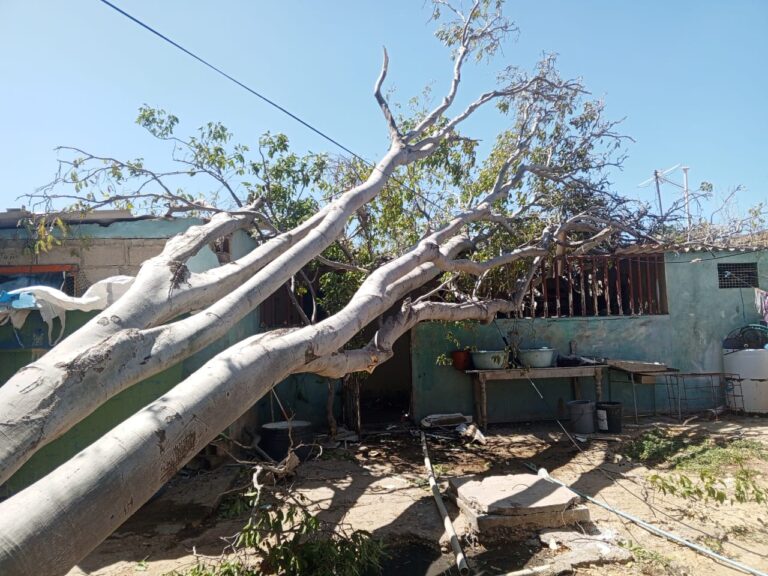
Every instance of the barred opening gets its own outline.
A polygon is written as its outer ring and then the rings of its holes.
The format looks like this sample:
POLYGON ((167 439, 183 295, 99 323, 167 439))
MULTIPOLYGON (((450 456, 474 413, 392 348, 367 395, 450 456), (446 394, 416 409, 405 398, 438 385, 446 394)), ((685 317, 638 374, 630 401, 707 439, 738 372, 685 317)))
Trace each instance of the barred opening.
POLYGON ((668 314, 665 273, 663 253, 626 256, 575 256, 554 258, 543 262, 538 278, 532 283, 523 303, 522 315, 528 317, 570 317, 644 315, 655 315, 668 314))
POLYGON ((746 288, 759 287, 757 265, 756 263, 724 263, 717 265, 718 277, 718 287, 722 289, 727 288, 746 288))

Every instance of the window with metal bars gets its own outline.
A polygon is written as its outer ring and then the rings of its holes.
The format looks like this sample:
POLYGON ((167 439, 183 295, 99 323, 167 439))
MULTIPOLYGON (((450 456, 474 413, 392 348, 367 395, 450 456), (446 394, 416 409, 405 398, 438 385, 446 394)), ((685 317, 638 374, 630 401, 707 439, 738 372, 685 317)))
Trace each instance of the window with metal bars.
POLYGON ((82 292, 77 288, 78 266, 71 264, 63 265, 28 265, 0 266, 0 290, 6 291, 39 285, 48 286, 58 289, 71 296, 75 296, 82 292))
POLYGON ((720 263, 717 265, 718 281, 718 288, 746 288, 759 287, 758 278, 757 263, 720 263))
POLYGON ((604 316, 657 315, 668 314, 664 260, 663 254, 641 254, 629 256, 579 256, 559 257, 543 262, 538 278, 533 282, 523 304, 522 315, 526 317, 585 317, 604 316))

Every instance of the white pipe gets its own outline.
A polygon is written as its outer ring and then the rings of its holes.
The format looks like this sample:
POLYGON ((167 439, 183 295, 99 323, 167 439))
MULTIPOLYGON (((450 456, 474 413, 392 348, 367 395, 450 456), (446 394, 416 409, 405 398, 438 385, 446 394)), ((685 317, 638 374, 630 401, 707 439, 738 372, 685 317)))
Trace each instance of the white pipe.
POLYGON ((421 438, 425 467, 428 474, 429 484, 439 512, 442 518, 446 534, 448 534, 450 541, 456 560, 457 568, 462 576, 469 575, 469 569, 465 556, 462 550, 457 536, 444 504, 441 494, 437 485, 432 466, 428 454, 425 434, 421 431, 421 438))
MULTIPOLYGON (((654 534, 690 548, 715 560, 732 568, 757 576, 768 576, 766 573, 750 567, 739 562, 721 555, 707 548, 684 539, 669 532, 663 530, 640 519, 598 501, 586 495, 575 490, 566 484, 550 476, 546 469, 540 468, 536 473, 541 477, 549 481, 569 489, 576 494, 584 499, 630 521, 654 534)), ((530 469, 536 470, 535 466, 529 466, 530 469)))

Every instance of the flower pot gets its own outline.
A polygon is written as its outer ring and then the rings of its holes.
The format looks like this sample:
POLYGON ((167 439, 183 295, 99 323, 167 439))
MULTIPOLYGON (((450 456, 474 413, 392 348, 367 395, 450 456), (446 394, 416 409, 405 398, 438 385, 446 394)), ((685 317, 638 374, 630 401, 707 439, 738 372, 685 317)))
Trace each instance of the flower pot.
POLYGON ((452 364, 454 368, 460 371, 464 371, 472 369, 472 360, 469 351, 459 350, 451 352, 452 364))

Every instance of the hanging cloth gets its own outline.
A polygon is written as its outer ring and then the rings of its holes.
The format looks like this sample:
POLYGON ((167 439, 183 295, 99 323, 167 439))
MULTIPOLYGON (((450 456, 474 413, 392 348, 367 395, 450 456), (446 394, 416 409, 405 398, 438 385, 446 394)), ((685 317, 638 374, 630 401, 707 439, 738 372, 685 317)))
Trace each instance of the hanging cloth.
POLYGON ((765 322, 768 322, 768 292, 755 287, 755 304, 757 311, 762 317, 765 322))

